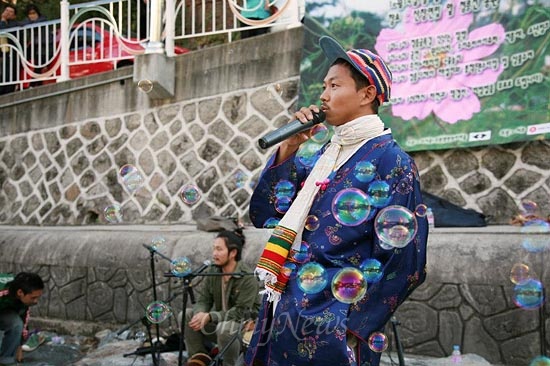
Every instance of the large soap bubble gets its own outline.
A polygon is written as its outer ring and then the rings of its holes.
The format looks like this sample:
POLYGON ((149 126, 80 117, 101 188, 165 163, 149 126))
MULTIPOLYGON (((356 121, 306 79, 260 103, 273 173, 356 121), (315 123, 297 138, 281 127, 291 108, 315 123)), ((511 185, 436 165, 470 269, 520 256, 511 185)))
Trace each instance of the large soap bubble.
POLYGON ((297 274, 297 282, 298 286, 304 293, 309 294, 313 294, 321 292, 326 286, 328 282, 328 276, 325 269, 321 264, 314 262, 310 262, 301 267, 297 274))
POLYGON ((383 270, 381 262, 375 259, 371 258, 365 260, 361 263, 359 269, 363 272, 365 279, 368 283, 375 283, 379 281, 383 276, 383 270))
POLYGON ((161 301, 154 301, 147 306, 145 314, 147 319, 154 324, 158 324, 163 322, 170 317, 173 313, 170 307, 165 303, 161 301))
POLYGON ((362 190, 355 188, 348 188, 340 191, 334 196, 331 207, 334 218, 343 225, 348 226, 356 226, 361 224, 368 218, 370 211, 369 199, 366 194, 362 190))
POLYGON ((380 332, 375 332, 370 335, 368 339, 368 345, 370 349, 374 352, 380 353, 385 351, 387 349, 388 345, 388 341, 387 337, 384 333, 380 332))
POLYGON ((119 174, 120 180, 122 184, 131 195, 138 190, 144 183, 145 181, 141 173, 138 168, 130 164, 126 164, 119 169, 119 174))
POLYGON ((191 184, 187 184, 183 186, 180 189, 179 195, 183 202, 189 205, 192 205, 196 203, 200 200, 201 196, 199 189, 195 186, 191 184))
POLYGON ((371 182, 376 176, 376 168, 372 162, 368 161, 362 161, 357 163, 354 169, 354 174, 357 180, 361 182, 366 183, 371 182))
POLYGON ((416 234, 418 225, 415 215, 405 207, 396 205, 391 205, 381 210, 377 215, 374 222, 375 232, 380 241, 390 246, 397 248, 403 248, 413 239, 416 234))
POLYGON ((172 274, 177 277, 184 277, 188 275, 192 272, 192 265, 190 260, 186 257, 179 257, 172 260, 170 265, 171 271, 172 274))
POLYGON ((544 302, 543 287, 541 282, 537 280, 533 279, 528 279, 519 283, 514 287, 513 294, 513 302, 519 307, 523 309, 529 310, 536 309, 540 308, 544 302))
POLYGON ((331 289, 334 296, 340 302, 348 304, 356 303, 362 299, 366 293, 367 289, 367 284, 361 271, 353 267, 347 267, 338 271, 332 280, 331 289))

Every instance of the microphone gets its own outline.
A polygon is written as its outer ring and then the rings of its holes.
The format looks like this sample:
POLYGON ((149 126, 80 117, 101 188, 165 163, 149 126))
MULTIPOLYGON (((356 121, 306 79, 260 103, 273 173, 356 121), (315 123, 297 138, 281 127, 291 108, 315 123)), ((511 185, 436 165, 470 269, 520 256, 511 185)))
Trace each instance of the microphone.
POLYGON ((164 259, 171 262, 171 259, 160 252, 155 248, 154 247, 143 243, 142 246, 144 247, 152 253, 155 254, 155 253, 157 254, 164 259))
POLYGON ((200 267, 196 270, 189 275, 195 277, 196 276, 202 272, 206 269, 211 265, 211 261, 209 260, 205 260, 202 265, 201 267, 200 267))
POLYGON ((317 113, 313 112, 313 119, 305 123, 300 122, 299 120, 295 120, 267 134, 258 140, 258 143, 261 148, 264 149, 268 148, 296 134, 307 130, 313 126, 320 123, 324 121, 326 117, 325 113, 322 110, 317 113))

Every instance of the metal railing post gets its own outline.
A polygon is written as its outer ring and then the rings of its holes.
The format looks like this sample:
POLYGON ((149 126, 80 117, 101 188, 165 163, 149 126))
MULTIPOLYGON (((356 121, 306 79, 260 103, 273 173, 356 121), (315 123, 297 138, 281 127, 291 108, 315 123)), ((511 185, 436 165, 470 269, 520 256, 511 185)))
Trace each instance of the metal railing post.
POLYGON ((170 57, 175 56, 174 46, 175 26, 175 19, 174 15, 175 11, 175 0, 166 0, 165 21, 165 32, 166 30, 165 46, 166 54, 170 57))
POLYGON ((145 49, 145 54, 158 53, 164 53, 164 50, 161 37, 162 29, 162 16, 163 0, 150 0, 150 20, 149 37, 149 41, 145 49))
POLYGON ((60 6, 61 12, 61 31, 60 50, 60 74, 59 81, 65 81, 70 79, 69 70, 69 36, 70 32, 69 21, 69 2, 66 0, 61 0, 60 6))

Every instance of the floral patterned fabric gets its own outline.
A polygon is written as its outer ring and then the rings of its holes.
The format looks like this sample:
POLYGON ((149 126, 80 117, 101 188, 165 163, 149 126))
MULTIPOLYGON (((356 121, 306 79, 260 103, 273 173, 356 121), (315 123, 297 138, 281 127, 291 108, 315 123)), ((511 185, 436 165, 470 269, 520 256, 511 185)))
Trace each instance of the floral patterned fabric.
MULTIPOLYGON (((380 242, 375 233, 374 221, 378 212, 386 206, 396 205, 405 207, 413 213, 422 200, 418 172, 414 161, 399 147, 389 133, 368 141, 337 171, 332 173, 328 180, 323 182, 310 210, 311 223, 306 223, 302 238, 308 253, 298 253, 288 266, 290 280, 273 313, 273 304, 264 300, 245 359, 246 365, 286 366, 297 365, 351 365, 374 366, 379 364, 380 354, 369 347, 369 337, 376 332, 383 332, 386 323, 399 305, 425 278, 426 248, 428 229, 426 218, 417 215, 417 233, 404 248, 389 248, 380 242), (366 259, 375 259, 382 265, 383 275, 379 281, 368 284, 366 294, 356 302, 348 303, 337 299, 331 290, 331 281, 342 268, 359 268, 366 259), (353 188, 374 195, 374 187, 382 182, 386 183, 390 193, 388 199, 370 206, 368 219, 345 226, 333 213, 334 198, 344 189, 353 188), (327 276, 327 285, 320 292, 306 292, 299 285, 299 269, 313 263, 325 269, 327 276), (362 169, 366 161, 372 163, 371 178, 362 169), (349 352, 351 343, 355 352, 349 352)), ((276 167, 272 156, 263 172, 250 202, 250 218, 256 227, 272 227, 284 214, 284 207, 288 205, 288 197, 280 196, 281 191, 286 191, 293 199, 311 170, 311 166, 302 164, 302 159, 294 156, 276 167)))

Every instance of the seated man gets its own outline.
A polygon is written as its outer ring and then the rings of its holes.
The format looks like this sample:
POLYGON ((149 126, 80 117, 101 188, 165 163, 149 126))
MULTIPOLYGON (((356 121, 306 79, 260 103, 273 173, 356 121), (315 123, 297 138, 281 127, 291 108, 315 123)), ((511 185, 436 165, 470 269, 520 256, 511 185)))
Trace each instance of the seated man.
POLYGON ((235 334, 240 331, 240 321, 255 317, 259 308, 259 283, 254 275, 237 275, 237 273, 252 273, 249 268, 240 262, 245 239, 241 231, 221 231, 214 240, 213 251, 213 266, 208 273, 220 273, 220 276, 205 276, 198 298, 192 309, 186 309, 184 337, 189 357, 188 366, 201 366, 208 365, 210 361, 205 344, 206 339, 217 343, 220 350, 229 345, 223 356, 223 366, 234 366, 238 358, 240 350, 240 341, 234 338, 235 334))
POLYGON ((0 291, 0 331, 4 332, 0 349, 0 365, 4 366, 9 365, 14 365, 18 362, 22 362, 22 355, 21 344, 26 332, 26 328, 29 315, 29 307, 37 304, 43 292, 44 284, 42 280, 38 274, 25 272, 22 272, 17 274, 13 280, 7 284, 7 289, 0 291))

